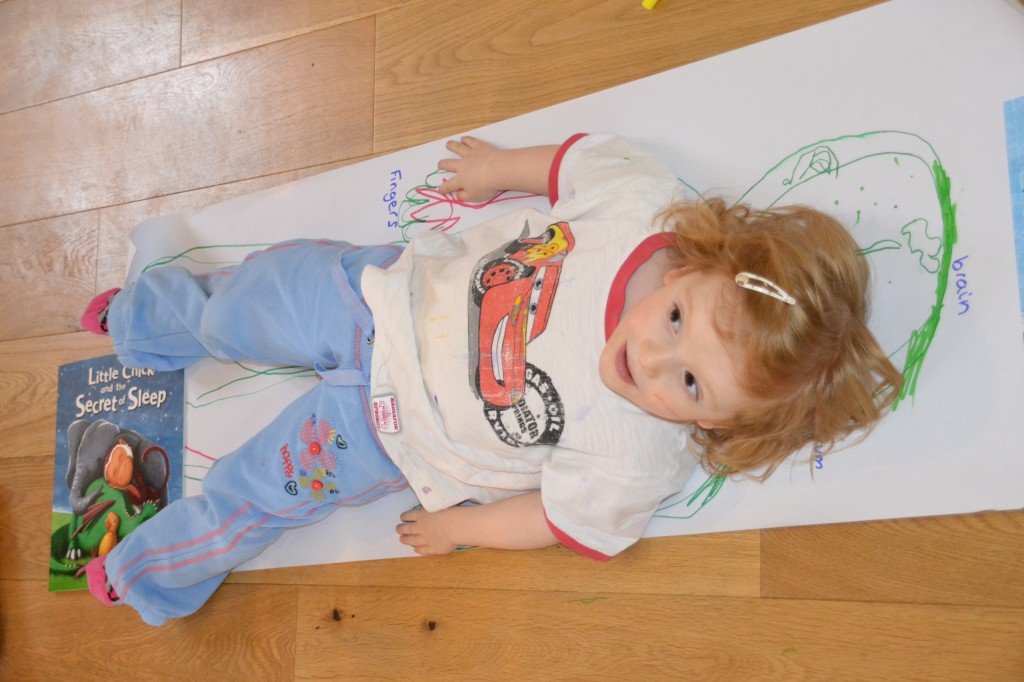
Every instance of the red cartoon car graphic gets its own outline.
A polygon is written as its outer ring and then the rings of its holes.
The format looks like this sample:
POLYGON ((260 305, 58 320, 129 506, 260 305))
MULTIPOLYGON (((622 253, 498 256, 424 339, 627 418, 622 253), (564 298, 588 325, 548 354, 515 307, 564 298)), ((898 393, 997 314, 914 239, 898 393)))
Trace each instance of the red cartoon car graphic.
POLYGON ((471 297, 480 314, 470 318, 470 352, 474 360, 471 379, 476 395, 484 401, 486 416, 499 437, 513 446, 557 442, 562 428, 564 411, 557 393, 547 374, 527 361, 527 345, 546 330, 560 276, 562 263, 575 244, 568 223, 558 222, 548 226, 540 236, 530 237, 528 223, 519 238, 482 258, 473 272, 471 297))

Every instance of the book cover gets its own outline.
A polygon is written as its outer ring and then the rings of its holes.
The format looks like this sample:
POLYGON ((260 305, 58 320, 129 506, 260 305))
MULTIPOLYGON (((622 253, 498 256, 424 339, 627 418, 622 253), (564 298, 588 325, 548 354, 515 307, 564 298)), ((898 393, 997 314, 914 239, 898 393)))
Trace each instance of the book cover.
POLYGON ((124 368, 113 354, 64 365, 59 367, 49 591, 86 589, 84 566, 93 558, 107 553, 123 538, 173 500, 182 496, 184 404, 184 370, 169 372, 124 368))

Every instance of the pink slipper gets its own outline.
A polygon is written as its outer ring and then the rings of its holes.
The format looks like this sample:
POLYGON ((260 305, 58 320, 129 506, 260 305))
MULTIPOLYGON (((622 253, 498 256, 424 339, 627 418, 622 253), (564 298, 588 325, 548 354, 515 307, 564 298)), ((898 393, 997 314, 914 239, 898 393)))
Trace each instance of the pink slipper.
POLYGON ((93 299, 87 307, 80 320, 81 326, 86 330, 99 335, 108 335, 107 315, 112 298, 122 289, 118 288, 114 288, 100 294, 93 299))
POLYGON ((85 567, 87 585, 90 593, 98 599, 102 603, 109 606, 117 605, 118 596, 111 586, 108 585, 105 569, 105 563, 106 555, 91 560, 85 567))

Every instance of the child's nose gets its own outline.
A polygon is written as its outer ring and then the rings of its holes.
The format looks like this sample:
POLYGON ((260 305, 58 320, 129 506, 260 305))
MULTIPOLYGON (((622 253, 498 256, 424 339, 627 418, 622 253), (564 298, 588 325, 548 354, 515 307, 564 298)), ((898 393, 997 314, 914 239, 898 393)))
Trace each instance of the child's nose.
POLYGON ((644 374, 648 378, 653 378, 666 369, 673 361, 673 355, 669 346, 665 344, 660 344, 652 340, 647 340, 641 343, 640 350, 640 366, 644 374))

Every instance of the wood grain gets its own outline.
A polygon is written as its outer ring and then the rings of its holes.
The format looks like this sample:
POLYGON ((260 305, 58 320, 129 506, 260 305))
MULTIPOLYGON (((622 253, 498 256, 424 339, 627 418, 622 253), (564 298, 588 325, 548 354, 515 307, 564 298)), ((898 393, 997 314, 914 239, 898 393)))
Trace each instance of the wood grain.
POLYGON ((86 2, 75 0, 7 0, 0 4, 0 71, 0 113, 78 94, 172 69, 180 66, 180 0, 93 0, 86 2))
POLYGON ((291 680, 295 653, 297 587, 257 586, 244 589, 226 586, 211 599, 202 617, 185 618, 158 628, 148 627, 130 607, 103 607, 86 592, 47 593, 45 581, 0 581, 0 679, 9 680, 108 680, 114 677, 137 680, 185 681, 212 680, 222 681, 291 680))
POLYGON ((216 3, 204 0, 182 0, 183 21, 181 42, 182 64, 190 64, 330 27, 412 3, 417 0, 318 0, 294 2, 253 3, 249 0, 222 0, 216 3))
POLYGON ((0 225, 76 212, 360 156, 371 152, 371 136, 373 19, 367 19, 171 72, 0 116, 0 146, 15 163, 0 165, 0 186, 4 187, 5 201, 0 204, 0 225))
POLYGON ((4 248, 0 249, 0 318, 0 340, 79 331, 79 315, 92 298, 95 279, 98 214, 93 211, 0 228, 0 238, 4 248))
POLYGON ((4 543, 5 551, 0 558, 0 580, 46 580, 49 566, 50 540, 52 530, 50 513, 24 514, 19 510, 35 509, 44 510, 51 506, 53 497, 54 461, 51 441, 49 450, 41 455, 2 459, 5 474, 0 478, 0 512, 21 520, 4 531, 4 543))
POLYGON ((295 679, 396 680, 507 679, 527 680, 599 679, 829 680, 1010 680, 1024 667, 1023 626, 1016 610, 985 608, 671 596, 586 594, 559 591, 556 583, 551 591, 494 591, 381 588, 358 589, 304 588, 300 591, 295 679), (317 657, 317 651, 339 651, 337 657, 317 657))
POLYGON ((871 5, 874 1, 804 1, 796 12, 792 3, 752 3, 741 0, 721 0, 717 2, 670 2, 649 13, 636 2, 572 0, 553 2, 542 0, 487 2, 462 1, 412 4, 378 16, 377 35, 374 151, 378 153, 417 144, 521 114, 697 60, 871 5))
POLYGON ((1024 551, 1024 511, 1015 511, 916 519, 767 530, 763 532, 763 597, 962 604, 1024 607, 1024 588, 1020 566, 1024 551))

